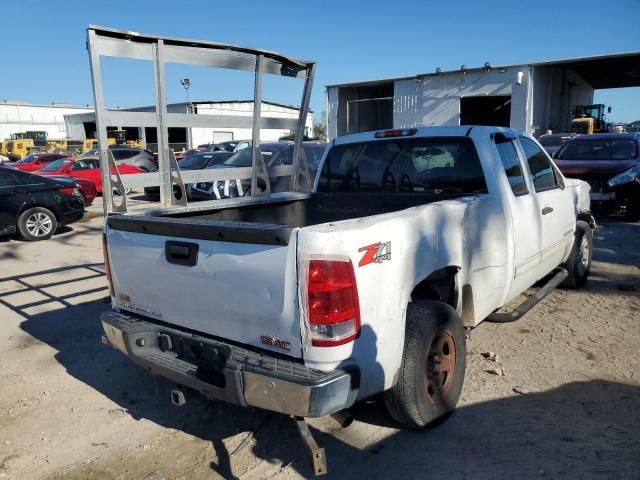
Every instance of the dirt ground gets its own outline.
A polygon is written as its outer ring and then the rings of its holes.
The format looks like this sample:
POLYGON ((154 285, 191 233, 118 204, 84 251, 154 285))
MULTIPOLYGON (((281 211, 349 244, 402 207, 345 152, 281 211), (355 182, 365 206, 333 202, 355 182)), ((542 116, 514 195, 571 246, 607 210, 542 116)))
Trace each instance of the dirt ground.
MULTIPOLYGON (((130 364, 123 355, 100 344, 99 313, 109 308, 102 268, 100 202, 96 202, 87 218, 46 242, 28 243, 13 239, 0 241, 0 479, 123 479, 156 480, 200 479, 311 478, 310 460, 290 418, 255 409, 244 409, 195 397, 182 409, 169 404, 170 383, 130 364)), ((590 281, 582 291, 556 290, 518 322, 503 325, 484 323, 470 333, 466 381, 458 409, 445 423, 428 431, 399 431, 376 398, 354 407, 355 423, 344 429, 331 417, 310 421, 311 429, 328 456, 329 478, 378 479, 492 479, 565 478, 640 479, 640 225, 611 220, 602 222, 595 236, 595 257, 590 281), (480 353, 497 352, 497 361, 486 360, 480 353), (487 372, 502 369, 504 376, 487 372)))

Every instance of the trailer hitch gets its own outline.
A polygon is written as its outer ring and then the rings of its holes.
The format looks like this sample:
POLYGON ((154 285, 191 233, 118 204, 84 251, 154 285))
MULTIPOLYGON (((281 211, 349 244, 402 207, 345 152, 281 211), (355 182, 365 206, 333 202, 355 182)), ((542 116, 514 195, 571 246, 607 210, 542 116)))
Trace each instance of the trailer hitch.
POLYGON ((324 448, 319 447, 307 425, 303 417, 292 416, 300 434, 311 454, 313 468, 315 476, 325 475, 327 472, 327 468, 325 452, 324 448))

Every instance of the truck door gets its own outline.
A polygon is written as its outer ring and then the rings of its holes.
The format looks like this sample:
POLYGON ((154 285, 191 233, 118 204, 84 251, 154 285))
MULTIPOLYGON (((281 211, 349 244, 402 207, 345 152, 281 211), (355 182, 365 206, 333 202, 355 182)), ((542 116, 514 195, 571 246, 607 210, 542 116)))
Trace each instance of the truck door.
POLYGON ((531 182, 535 192, 535 196, 542 220, 541 267, 541 275, 548 273, 561 263, 572 244, 575 227, 575 213, 570 191, 564 187, 564 179, 542 148, 535 142, 529 138, 521 136, 519 141, 526 159, 531 182))
POLYGON ((510 185, 513 196, 510 201, 514 240, 514 262, 515 270, 512 284, 507 298, 512 298, 534 283, 540 266, 542 238, 541 231, 541 214, 534 195, 531 191, 525 179, 526 171, 518 154, 514 138, 501 133, 495 133, 493 138, 510 185))
POLYGON ((17 214, 24 199, 24 195, 19 194, 24 187, 18 177, 11 172, 4 170, 0 173, 0 233, 15 226, 17 222, 17 214))

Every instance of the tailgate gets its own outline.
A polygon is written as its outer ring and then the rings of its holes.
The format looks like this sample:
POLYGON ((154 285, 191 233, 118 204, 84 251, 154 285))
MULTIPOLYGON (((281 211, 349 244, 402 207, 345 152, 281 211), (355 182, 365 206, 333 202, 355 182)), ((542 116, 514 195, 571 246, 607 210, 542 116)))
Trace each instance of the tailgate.
POLYGON ((298 229, 286 226, 236 222, 157 218, 142 216, 109 216, 107 223, 107 239, 112 277, 115 294, 114 307, 141 314, 177 326, 241 343, 271 350, 298 358, 302 357, 301 332, 298 316, 296 257, 295 247, 298 229))

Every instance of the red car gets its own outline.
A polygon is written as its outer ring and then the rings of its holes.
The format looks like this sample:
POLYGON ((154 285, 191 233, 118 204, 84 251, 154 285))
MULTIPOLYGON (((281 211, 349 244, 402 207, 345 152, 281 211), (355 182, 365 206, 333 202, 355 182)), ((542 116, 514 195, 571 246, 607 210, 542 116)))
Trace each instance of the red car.
POLYGON ((51 163, 60 159, 69 157, 65 154, 53 153, 45 153, 35 152, 37 153, 32 153, 18 161, 9 165, 17 169, 28 172, 33 172, 37 171, 51 163))
MULTIPOLYGON (((50 176, 60 175, 89 180, 95 184, 98 193, 102 193, 102 187, 99 163, 99 159, 95 158, 83 158, 79 159, 65 158, 56 161, 48 165, 37 172, 38 174, 50 176)), ((120 174, 132 174, 145 173, 140 169, 134 165, 126 164, 118 164, 116 168, 120 174)))

